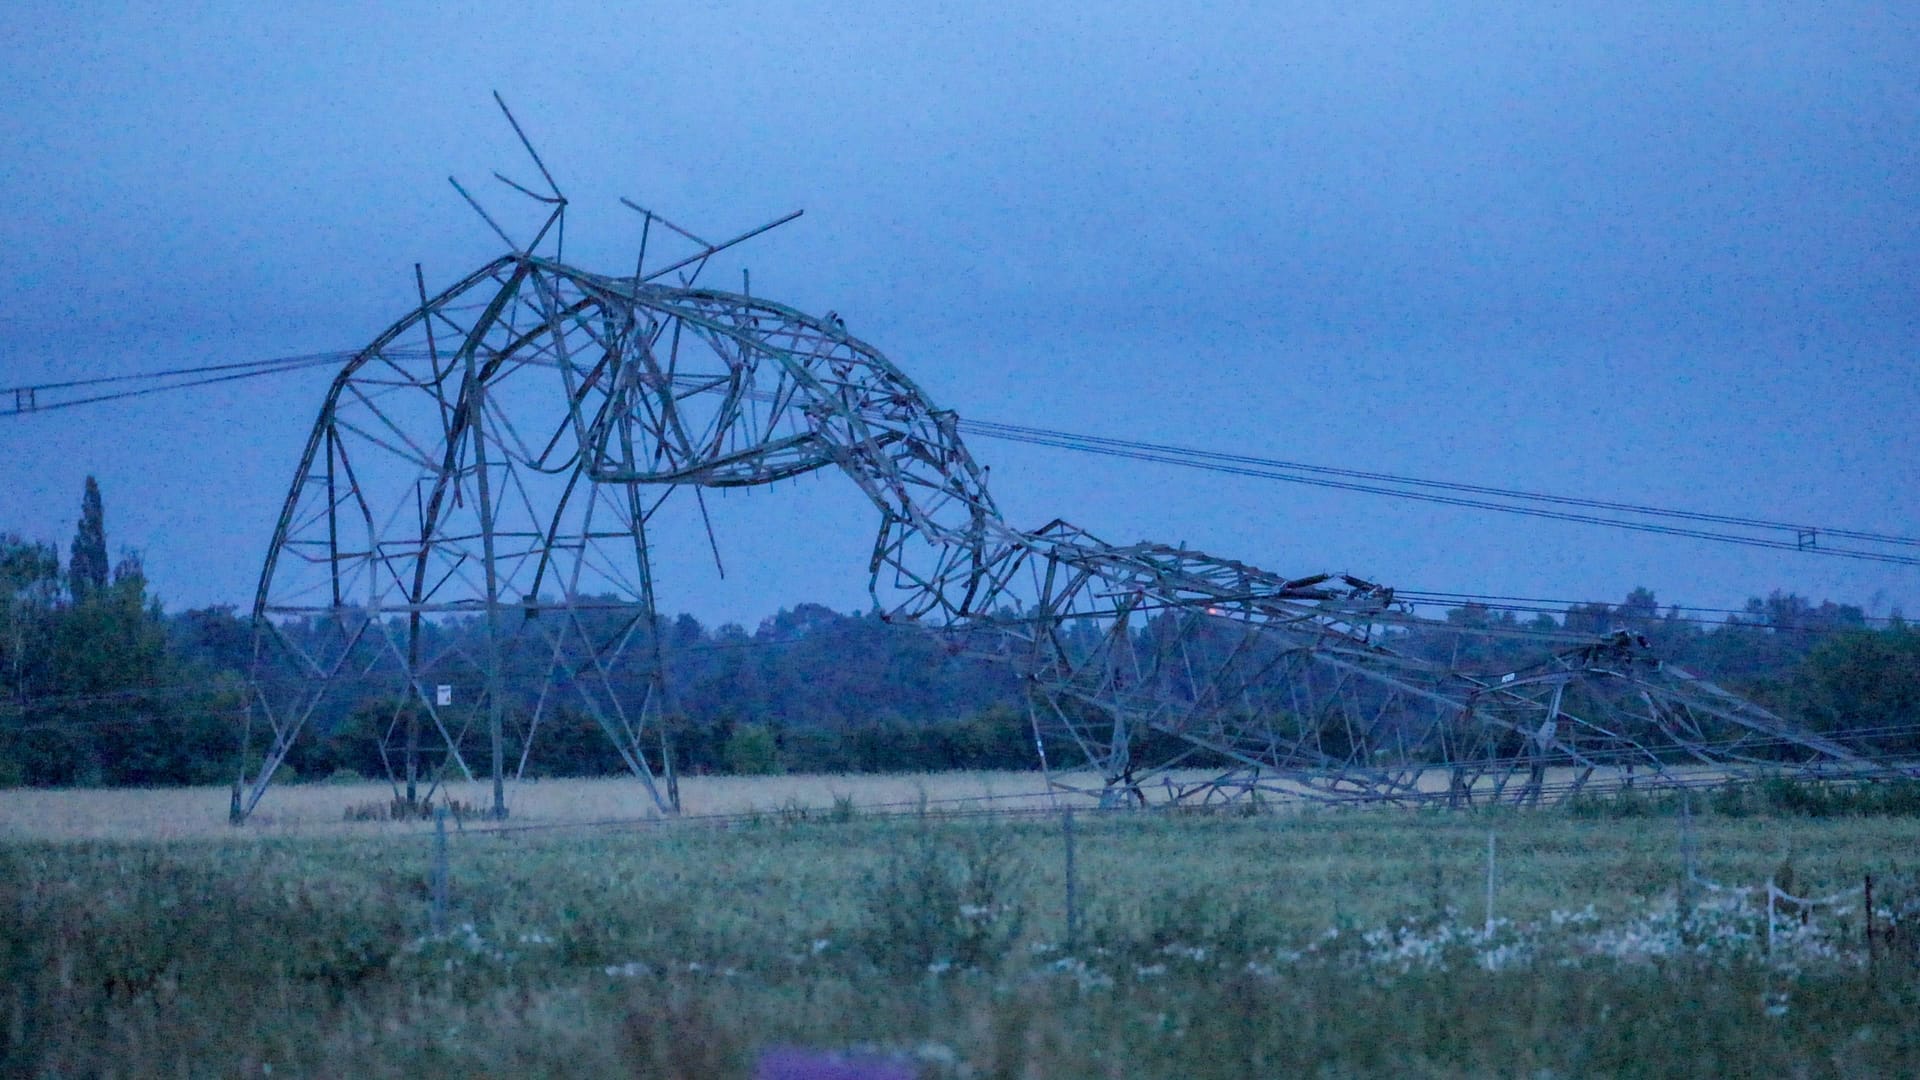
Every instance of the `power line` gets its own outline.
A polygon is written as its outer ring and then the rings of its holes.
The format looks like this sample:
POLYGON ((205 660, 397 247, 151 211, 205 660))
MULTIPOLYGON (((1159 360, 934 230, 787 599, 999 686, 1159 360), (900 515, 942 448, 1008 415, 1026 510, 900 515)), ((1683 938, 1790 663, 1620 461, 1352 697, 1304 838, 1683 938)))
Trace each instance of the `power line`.
POLYGON ((213 365, 157 372, 20 386, 0 390, 0 396, 12 398, 10 406, 0 406, 0 417, 24 415, 124 399, 341 363, 352 358, 354 353, 327 353, 240 364, 213 365), (46 392, 130 382, 156 382, 160 384, 85 396, 44 402, 39 399, 46 392), (225 373, 190 379, 184 377, 207 372, 225 373))
MULTIPOLYGON (((357 351, 333 351, 253 361, 176 368, 157 371, 34 384, 0 388, 0 398, 11 398, 11 407, 0 407, 0 418, 101 403, 225 382, 347 363, 361 354, 357 351), (44 394, 125 383, 156 383, 160 384, 87 396, 41 401, 44 394)), ((386 349, 380 354, 397 359, 425 356, 425 349, 386 349)))
POLYGON ((353 353, 336 351, 279 358, 182 368, 36 384, 29 386, 10 388, 0 392, 12 393, 74 388, 144 380, 154 380, 181 376, 249 369, 275 368, 312 362, 340 362, 353 357, 353 353))
MULTIPOLYGON (((1799 552, 1920 567, 1920 557, 1858 548, 1823 547, 1803 537, 1817 538, 1818 534, 1879 537, 1885 534, 1761 523, 1749 527, 1796 530, 1796 540, 1775 539, 1531 506, 1354 482, 1296 473, 1290 463, 1236 464, 1231 460, 1241 456, 1174 448, 1160 449, 1157 445, 1068 433, 1020 428, 963 419, 960 429, 986 437, 1132 460, 1166 464, 1209 471, 1452 506, 1776 550, 1799 552)), ((1889 536, 1872 542, 1920 546, 1920 540, 1889 536)), ((1588 505, 1568 497, 1551 497, 1572 505, 1588 505)), ((1444 484, 1407 478, 1405 482, 1417 484, 1444 484)), ((1684 511, 1663 511, 1672 517, 1691 513, 1684 511)), ((1592 502, 1592 506, 1627 505, 1592 502)), ((1709 519, 1716 515, 1697 515, 1695 519, 1709 519)), ((1267 459, 1244 459, 1261 463, 1267 459)))
POLYGON ((1458 482, 1409 477, 1386 473, 1318 465, 1171 445, 1072 433, 1042 428, 985 421, 961 420, 962 427, 985 437, 1023 441, 1027 439, 1070 440, 1088 445, 1175 455, 1186 459, 1230 463, 1504 498, 1760 529, 1824 535, 1906 546, 1920 546, 1920 538, 1891 535, 1857 530, 1816 527, 1795 523, 1658 507, 1644 504, 1592 499, 1458 482))
MULTIPOLYGON (((981 420, 961 420, 960 429, 976 436, 1072 451, 1449 506, 1768 549, 1920 567, 1920 556, 1855 547, 1821 546, 1821 536, 1892 546, 1920 547, 1920 538, 1862 530, 1806 525, 1774 520, 1661 507, 1647 504, 1594 499, 1345 468, 981 420), (1792 539, 1741 534, 1682 525, 1661 524, 1662 520, 1729 526, 1762 532, 1791 534, 1792 539), (1655 520, 1637 520, 1582 511, 1600 511, 1655 520)), ((156 372, 20 386, 0 390, 14 399, 12 409, 0 409, 0 417, 23 415, 347 362, 360 352, 332 352, 253 362, 179 368, 156 372), (177 379, 202 375, 206 377, 40 404, 40 393, 123 382, 177 379)))

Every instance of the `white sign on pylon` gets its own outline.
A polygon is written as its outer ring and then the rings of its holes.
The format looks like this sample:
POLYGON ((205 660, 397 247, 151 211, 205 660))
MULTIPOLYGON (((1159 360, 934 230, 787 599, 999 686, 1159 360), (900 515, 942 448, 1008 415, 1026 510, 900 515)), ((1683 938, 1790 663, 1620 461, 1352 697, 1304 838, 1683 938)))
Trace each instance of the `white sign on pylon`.
POLYGON ((436 707, 450 706, 453 701, 453 687, 449 684, 439 684, 436 688, 436 707))

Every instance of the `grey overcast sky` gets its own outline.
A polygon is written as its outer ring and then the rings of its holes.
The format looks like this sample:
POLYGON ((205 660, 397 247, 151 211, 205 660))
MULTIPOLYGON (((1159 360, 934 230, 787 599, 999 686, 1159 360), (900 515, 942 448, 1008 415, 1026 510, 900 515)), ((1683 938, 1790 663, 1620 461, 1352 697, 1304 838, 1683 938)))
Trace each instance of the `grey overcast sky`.
MULTIPOLYGON (((0 10, 0 385, 359 347, 407 310, 414 261, 445 285, 497 252, 499 244, 444 180, 454 173, 508 217, 517 209, 488 172, 531 173, 488 93, 505 95, 570 196, 568 260, 610 273, 630 268, 639 220, 615 201, 625 194, 707 234, 727 234, 801 206, 807 216, 742 250, 757 292, 845 320, 960 415, 1457 480, 1919 536, 1920 7, 1906 4, 835 4, 133 4, 14 1, 0 10)), ((1341 569, 1407 588, 1612 600, 1643 584, 1665 601, 1726 607, 1778 587, 1870 607, 1920 609, 1920 570, 1556 524, 974 440, 1010 520, 1030 527, 1061 515, 1113 540, 1176 540, 1288 574, 1341 569)), ((140 549, 169 608, 251 601, 260 559, 328 376, 314 372, 0 421, 0 529, 68 544, 86 474, 101 478, 112 545, 140 549)), ((721 500, 726 582, 715 579, 702 537, 663 538, 662 606, 747 623, 802 600, 862 608, 873 516, 846 482, 827 477, 721 500)))

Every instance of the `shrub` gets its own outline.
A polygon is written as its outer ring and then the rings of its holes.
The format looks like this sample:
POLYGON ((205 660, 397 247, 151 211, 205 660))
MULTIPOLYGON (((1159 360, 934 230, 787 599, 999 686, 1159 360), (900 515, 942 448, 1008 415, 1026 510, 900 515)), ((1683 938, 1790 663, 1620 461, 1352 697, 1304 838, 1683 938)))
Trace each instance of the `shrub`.
POLYGON ((1568 815, 1585 820, 1678 815, 1684 802, 1693 797, 1696 813, 1702 808, 1727 819, 1760 816, 1821 818, 1875 816, 1920 817, 1920 781, 1908 778, 1869 781, 1829 782, 1777 776, 1757 781, 1731 781, 1695 795, 1672 791, 1623 791, 1601 794, 1581 794, 1562 803, 1568 815))
MULTIPOLYGON (((297 783, 300 779, 296 769, 284 758, 273 774, 272 783, 281 785, 297 783)), ((247 755, 244 765, 244 772, 249 781, 258 776, 264 764, 264 759, 256 748, 247 755)), ((230 773, 223 771, 223 775, 230 775, 230 773)))
MULTIPOLYGON (((352 822, 431 820, 435 812, 434 804, 428 800, 411 803, 398 795, 387 801, 375 801, 348 806, 344 813, 344 820, 352 822)), ((454 818, 459 819, 477 815, 477 810, 472 804, 446 797, 441 803, 454 818)))
POLYGON ((773 733, 762 725, 744 725, 735 729, 725 743, 723 754, 730 772, 745 775, 773 775, 779 772, 778 748, 773 733))
POLYGON ((1875 937, 1888 953, 1920 966, 1920 875, 1909 873, 1880 874, 1875 881, 1875 917, 1879 923, 1875 930, 1875 937))
POLYGON ((1682 793, 1635 790, 1623 790, 1610 793, 1583 793, 1568 799, 1562 804, 1568 814, 1576 818, 1592 820, 1638 818, 1678 814, 1686 795, 1682 793))
POLYGON ((1007 830, 938 831, 923 822, 907 848, 893 852, 882 872, 866 879, 866 924, 859 936, 862 948, 877 967, 900 974, 943 971, 952 968, 995 968, 1008 953, 1022 930, 1024 911, 1016 899, 1022 869, 1010 849, 1007 830))
POLYGON ((1872 816, 1920 816, 1920 781, 1905 778, 1886 781, 1838 783, 1773 777, 1755 784, 1729 785, 1716 791, 1711 802, 1716 812, 1735 817, 1756 814, 1816 818, 1872 816))
POLYGON ((1210 963, 1223 959, 1242 961, 1272 947, 1276 941, 1257 924, 1256 913, 1244 900, 1216 889, 1187 886, 1164 889, 1142 898, 1122 902, 1093 904, 1092 928, 1089 938, 1097 953, 1106 952, 1140 965, 1164 964, 1169 960, 1210 963))

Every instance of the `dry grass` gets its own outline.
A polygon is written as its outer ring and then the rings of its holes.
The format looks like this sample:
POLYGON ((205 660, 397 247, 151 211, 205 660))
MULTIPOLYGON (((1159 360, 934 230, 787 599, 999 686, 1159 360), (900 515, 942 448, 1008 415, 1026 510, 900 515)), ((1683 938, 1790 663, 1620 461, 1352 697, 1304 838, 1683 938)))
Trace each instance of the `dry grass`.
MULTIPOLYGON (((1861 963, 1858 933, 1824 912, 1816 924, 1837 943, 1836 961, 1797 972, 1753 959, 1679 958, 1641 924, 1672 904, 1683 832, 1674 817, 1598 819, 1548 812, 1087 816, 1077 837, 1081 949, 1066 945, 1061 829, 1057 821, 855 821, 718 829, 556 829, 503 838, 470 831, 450 837, 450 935, 430 936, 430 846, 420 834, 360 827, 273 842, 0 844, 0 1076, 257 1075, 292 1076, 749 1075, 755 1057, 784 1046, 918 1055, 923 1076, 1179 1076, 1182 1080, 1271 1075, 1920 1075, 1919 985, 1906 962, 1861 963), (1595 920, 1560 934, 1497 938, 1491 952, 1459 944, 1480 923, 1487 831, 1499 832, 1498 912, 1522 929, 1595 905, 1595 920), (903 970, 927 942, 961 941, 983 916, 1010 931, 974 970, 903 970), (1595 934, 1631 930, 1650 960, 1606 960, 1590 950, 1595 934), (990 863, 1008 870, 984 896, 971 890, 990 863), (1512 939, 1537 943, 1490 968, 1512 939)), ((1856 886, 1864 872, 1912 865, 1920 818, 1730 818, 1707 812, 1691 823, 1703 877, 1756 886, 1790 857, 1799 882, 1819 896, 1856 886)), ((120 793, 123 805, 181 799, 212 836, 271 836, 294 825, 227 830, 208 791, 120 793)), ((719 781, 746 801, 849 790, 850 777, 719 781)), ((283 816, 311 797, 318 812, 380 788, 276 790, 283 816)), ((585 797, 612 784, 533 784, 585 797)), ((24 801, 112 793, 14 793, 24 801)))
MULTIPOLYGON (((386 803, 395 793, 385 782, 277 785, 269 790, 243 831, 228 826, 229 791, 221 787, 154 789, 0 789, 0 840, 151 840, 373 835, 430 828, 426 823, 345 822, 347 808, 386 803)), ((833 813, 836 803, 847 799, 858 813, 911 812, 923 804, 938 811, 1096 806, 1094 796, 1049 790, 1038 772, 971 771, 921 774, 800 774, 768 777, 696 776, 679 781, 683 812, 690 817, 833 813)), ((658 816, 643 788, 629 777, 527 781, 507 784, 506 798, 513 824, 540 825, 649 819, 658 816)), ((448 785, 444 792, 459 803, 483 809, 492 805, 490 784, 464 781, 448 785)), ((1445 792, 1446 773, 1434 769, 1420 779, 1421 790, 1445 792)), ((1549 770, 1549 790, 1571 778, 1571 770, 1549 770)), ((1167 788, 1151 786, 1143 792, 1152 803, 1169 798, 1167 788)), ((1175 775, 1175 781, 1197 781, 1214 775, 1204 770, 1175 775)), ((1693 781, 1708 779, 1709 771, 1694 769, 1693 781)))
MULTIPOLYGON (((448 934, 432 936, 431 844, 417 825, 343 824, 344 807, 389 796, 383 784, 275 788, 248 829, 227 827, 224 790, 0 792, 0 1075, 220 1075, 289 1076, 748 1075, 756 1056, 785 1048, 873 1048, 924 1063, 920 1076, 1180 1076, 1183 1080, 1268 1075, 1920 1075, 1920 973, 1902 955, 1863 960, 1857 913, 1823 910, 1812 923, 1834 959, 1802 967, 1760 960, 1752 913, 1701 924, 1715 955, 1675 953, 1696 930, 1673 931, 1684 845, 1708 880, 1755 887, 1790 863, 1798 886, 1820 897, 1856 888, 1870 870, 1885 889, 1912 868, 1920 816, 1722 815, 1705 794, 1699 816, 1611 816, 1561 812, 1085 815, 1076 835, 1078 945, 1067 937, 1064 847, 1058 820, 836 820, 835 796, 874 809, 1038 792, 1033 773, 688 779, 684 793, 693 812, 761 810, 758 828, 544 828, 506 837, 469 828, 449 838, 448 934), (1498 832, 1498 934, 1479 947, 1488 832, 1498 832), (210 837, 186 843, 8 843, 14 837, 210 837), (946 970, 950 943, 980 941, 980 966, 946 970), (1648 959, 1596 953, 1601 936, 1648 959), (823 809, 802 824, 785 804, 823 809)), ((514 825, 645 817, 632 781, 541 782, 513 789, 514 825)))
MULTIPOLYGON (((229 791, 220 787, 153 789, 0 789, 0 840, 151 840, 380 834, 387 831, 431 828, 423 823, 350 823, 343 820, 347 808, 388 801, 394 793, 386 783, 277 785, 269 790, 245 829, 236 831, 228 825, 229 791)), ((851 799, 858 812, 913 810, 921 802, 944 809, 1049 805, 1044 783, 1036 773, 982 771, 900 775, 799 775, 768 777, 686 777, 679 783, 684 812, 690 816, 774 813, 797 808, 812 814, 830 813, 837 799, 851 799)), ((657 817, 641 785, 629 778, 536 780, 507 786, 506 799, 514 824, 559 824, 657 817)), ((446 793, 459 802, 482 808, 492 805, 489 784, 460 782, 447 786, 446 793)))

